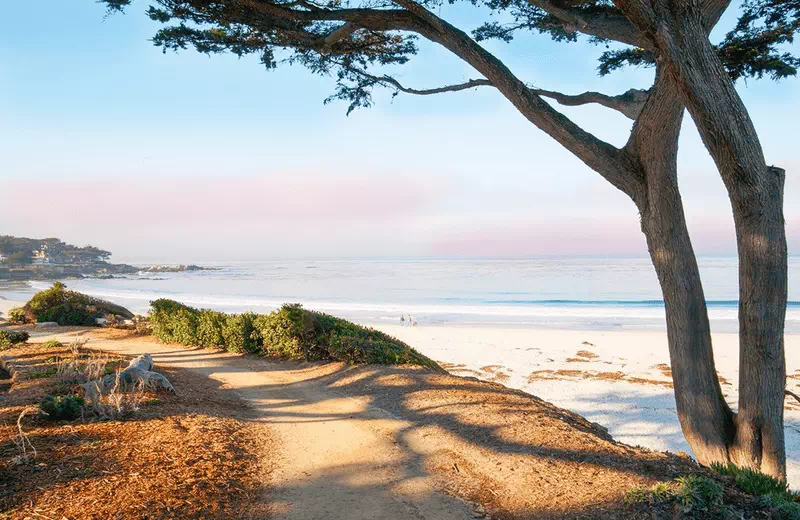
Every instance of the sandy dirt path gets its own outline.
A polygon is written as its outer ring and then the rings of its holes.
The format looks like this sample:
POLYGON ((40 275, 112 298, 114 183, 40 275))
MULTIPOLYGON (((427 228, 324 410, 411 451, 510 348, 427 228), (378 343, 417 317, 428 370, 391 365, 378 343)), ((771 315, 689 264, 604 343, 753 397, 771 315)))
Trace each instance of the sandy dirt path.
MULTIPOLYGON (((336 396, 322 383, 316 382, 324 365, 274 363, 208 350, 183 348, 139 339, 120 341, 91 337, 86 347, 127 355, 152 354, 156 365, 169 365, 201 374, 221 383, 223 391, 232 391, 248 402, 254 410, 258 419, 269 423, 279 442, 270 452, 279 458, 268 461, 272 482, 268 484, 271 517, 283 519, 315 519, 346 518, 355 520, 384 518, 401 519, 462 519, 475 517, 472 505, 436 490, 435 479, 419 465, 420 456, 409 452, 409 446, 398 446, 398 437, 409 425, 378 407, 370 406, 366 400, 347 396, 336 396)), ((53 336, 67 342, 83 336, 81 332, 36 338, 41 342, 53 336)))

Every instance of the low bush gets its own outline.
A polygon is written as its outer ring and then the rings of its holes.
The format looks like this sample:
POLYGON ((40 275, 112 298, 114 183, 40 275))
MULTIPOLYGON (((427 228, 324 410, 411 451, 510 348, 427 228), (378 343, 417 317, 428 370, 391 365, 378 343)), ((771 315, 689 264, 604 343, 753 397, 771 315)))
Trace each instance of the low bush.
POLYGON ((36 317, 38 322, 56 322, 61 326, 91 326, 95 324, 95 319, 89 311, 87 307, 70 303, 64 303, 48 309, 43 312, 36 317))
POLYGON ((223 332, 227 318, 227 314, 209 310, 203 310, 198 313, 197 336, 197 341, 200 346, 211 348, 225 348, 225 338, 223 332))
POLYGON ((253 323, 256 315, 251 313, 229 315, 222 325, 222 335, 225 347, 228 351, 235 352, 245 352, 252 353, 260 351, 262 343, 259 335, 254 328, 253 323))
POLYGON ((29 338, 29 334, 24 331, 10 331, 2 330, 0 333, 0 348, 5 348, 13 345, 27 342, 29 338))
POLYGON ((676 479, 677 487, 675 491, 675 497, 685 505, 692 505, 702 508, 710 508, 722 504, 723 494, 723 488, 719 483, 708 477, 700 475, 690 474, 676 479))
POLYGON ((760 497, 762 506, 772 509, 772 518, 779 520, 800 520, 800 503, 787 501, 785 495, 779 494, 771 494, 760 497))
POLYGON ((63 345, 60 341, 54 340, 50 340, 42 344, 42 348, 49 349, 59 348, 63 347, 63 345))
POLYGON ((82 326, 95 325, 95 318, 106 318, 110 315, 126 319, 133 318, 133 314, 123 307, 73 291, 69 291, 63 283, 57 281, 50 288, 35 294, 16 314, 18 320, 27 323, 52 321, 64 325, 75 325, 82 326))
POLYGON ((16 307, 9 310, 7 314, 9 322, 16 324, 22 324, 26 323, 26 317, 24 309, 19 307, 16 307))
POLYGON ((442 370, 435 362, 420 354, 403 342, 379 331, 319 312, 309 311, 298 305, 286 305, 267 315, 248 313, 229 315, 209 310, 199 310, 171 300, 160 299, 151 302, 150 323, 153 335, 164 341, 192 345, 223 348, 233 352, 257 352, 269 356, 293 359, 318 360, 338 360, 353 363, 412 364, 442 370))
POLYGON ((152 334, 163 341, 170 342, 175 342, 187 345, 198 345, 197 333, 199 310, 168 299, 160 299, 151 302, 151 311, 149 317, 149 322, 152 329, 152 334))
POLYGON ((40 403, 40 409, 50 418, 54 420, 74 420, 81 416, 82 409, 85 401, 80 397, 72 395, 61 395, 57 396, 49 395, 42 399, 40 403))
POLYGON ((311 360, 324 358, 325 352, 319 349, 314 348, 314 324, 311 314, 305 312, 300 305, 284 305, 278 310, 268 315, 259 315, 256 319, 254 324, 262 342, 262 352, 267 356, 291 359, 304 359, 311 360))
POLYGON ((711 465, 713 470, 723 475, 734 477, 735 485, 747 493, 759 496, 768 495, 784 495, 791 497, 787 484, 753 469, 739 467, 732 463, 725 465, 717 463, 711 465))
POLYGON ((753 469, 739 467, 732 463, 725 465, 717 463, 711 466, 714 471, 733 478, 735 485, 743 491, 753 495, 760 496, 762 505, 773 509, 773 518, 788 520, 800 520, 800 503, 798 503, 798 496, 789 490, 788 484, 753 469))
POLYGON ((661 482, 649 488, 636 487, 627 491, 623 501, 627 503, 653 503, 676 502, 691 509, 708 511, 714 517, 713 513, 724 513, 727 508, 723 504, 723 487, 711 478, 700 475, 692 474, 676 478, 673 482, 661 482))

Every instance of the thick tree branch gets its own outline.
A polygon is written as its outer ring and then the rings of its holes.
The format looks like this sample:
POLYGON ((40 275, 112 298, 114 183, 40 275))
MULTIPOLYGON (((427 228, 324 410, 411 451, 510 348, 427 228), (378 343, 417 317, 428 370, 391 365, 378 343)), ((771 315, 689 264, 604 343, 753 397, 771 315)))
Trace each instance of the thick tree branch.
POLYGON ((424 37, 445 47, 477 70, 509 100, 527 119, 562 145, 620 190, 633 197, 641 192, 644 181, 638 168, 625 153, 581 128, 563 114, 557 111, 523 83, 498 59, 462 31, 437 16, 412 0, 393 0, 399 5, 420 16, 422 24, 417 32, 424 37))
MULTIPOLYGON (((598 104, 620 112, 631 119, 636 120, 650 95, 648 90, 631 89, 623 94, 615 96, 611 96, 597 92, 590 91, 575 95, 570 95, 542 89, 531 88, 530 91, 537 95, 550 98, 565 106, 579 106, 589 104, 598 104)), ((349 68, 356 73, 377 83, 390 86, 401 92, 416 95, 431 95, 449 92, 455 92, 483 86, 494 86, 491 82, 485 79, 471 79, 462 83, 427 89, 417 89, 404 86, 395 78, 387 75, 381 76, 376 76, 359 69, 349 68)))
POLYGON ((616 96, 611 96, 597 92, 590 91, 575 95, 569 95, 557 92, 532 88, 531 91, 535 94, 553 99, 559 103, 566 106, 576 106, 594 103, 602 105, 620 112, 632 120, 636 120, 639 116, 649 96, 649 90, 631 89, 624 93, 616 96))
POLYGON ((648 38, 638 28, 622 15, 604 14, 589 14, 580 12, 575 9, 561 7, 548 0, 527 0, 530 4, 543 10, 563 22, 565 30, 569 32, 580 32, 585 34, 626 44, 650 50, 652 47, 648 38))
POLYGON ((241 4, 249 7, 271 18, 306 22, 331 21, 350 22, 358 27, 378 31, 401 30, 417 32, 421 25, 419 19, 411 13, 404 9, 377 9, 363 8, 341 9, 323 9, 312 6, 306 10, 290 9, 266 0, 240 0, 241 4))

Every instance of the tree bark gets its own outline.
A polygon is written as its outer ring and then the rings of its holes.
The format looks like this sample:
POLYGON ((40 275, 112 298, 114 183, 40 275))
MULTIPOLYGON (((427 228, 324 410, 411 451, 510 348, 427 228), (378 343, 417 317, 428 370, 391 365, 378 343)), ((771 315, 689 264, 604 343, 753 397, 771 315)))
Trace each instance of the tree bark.
POLYGON ((734 416, 724 399, 716 372, 706 303, 698 266, 688 232, 677 180, 677 151, 683 108, 676 91, 659 69, 651 95, 635 125, 626 150, 638 157, 646 178, 646 197, 637 203, 641 214, 641 225, 664 297, 669 350, 677 411, 682 430, 698 461, 704 465, 729 461, 728 448, 734 429, 734 416))
POLYGON ((784 172, 777 168, 767 168, 765 164, 763 171, 768 175, 755 196, 731 193, 737 237, 740 266, 739 280, 740 286, 739 326, 740 348, 739 383, 739 404, 735 442, 731 451, 733 461, 739 465, 757 468, 767 474, 785 480, 784 403, 785 377, 784 328, 787 299, 787 251, 783 213, 783 194, 784 172))
POLYGON ((658 25, 655 38, 667 70, 677 85, 679 92, 719 170, 730 197, 735 224, 739 259, 739 335, 740 339, 739 404, 735 424, 735 434, 730 449, 731 460, 738 465, 754 468, 780 479, 786 479, 783 408, 785 382, 784 327, 787 298, 787 251, 783 213, 784 170, 767 166, 753 122, 711 45, 701 24, 701 18, 692 4, 680 2, 677 10, 659 14, 665 22, 658 25))

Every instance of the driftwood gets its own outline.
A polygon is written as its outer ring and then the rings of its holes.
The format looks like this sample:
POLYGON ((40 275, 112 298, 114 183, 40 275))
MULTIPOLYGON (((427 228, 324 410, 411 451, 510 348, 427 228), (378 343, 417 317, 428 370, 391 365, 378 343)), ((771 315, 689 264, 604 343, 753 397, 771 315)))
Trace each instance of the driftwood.
MULTIPOLYGON (((154 364, 151 355, 148 353, 135 358, 129 363, 128 367, 119 373, 120 383, 124 385, 142 385, 144 389, 156 391, 161 390, 166 390, 176 394, 175 388, 169 383, 166 377, 159 373, 153 371, 154 364)), ((107 389, 113 388, 116 383, 117 375, 113 374, 105 376, 102 380, 103 387, 107 389)))
POLYGON ((121 388, 130 391, 135 389, 156 391, 164 390, 174 393, 177 392, 165 376, 152 370, 154 366, 152 356, 148 353, 133 359, 126 368, 117 374, 109 374, 100 379, 91 381, 80 385, 83 389, 87 399, 94 403, 99 403, 102 396, 117 392, 121 388))

